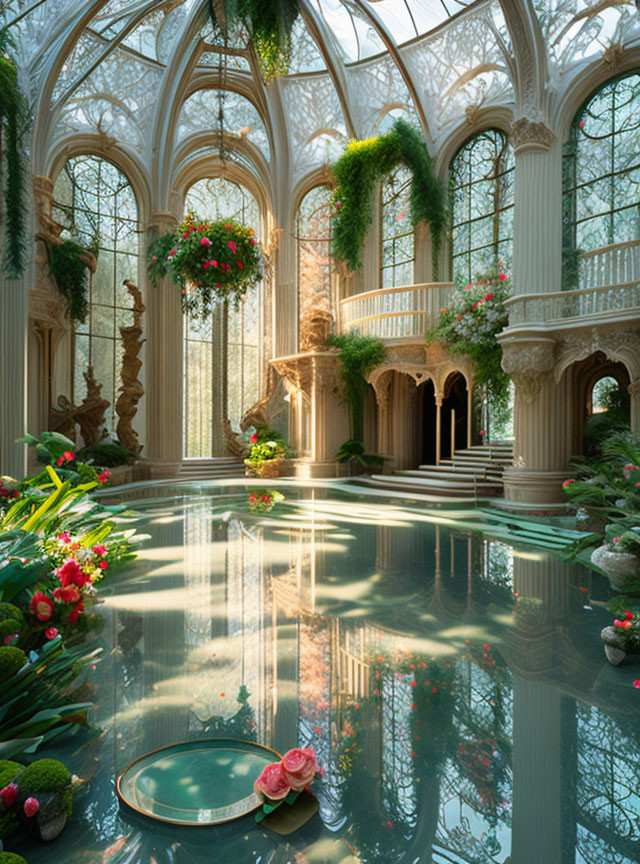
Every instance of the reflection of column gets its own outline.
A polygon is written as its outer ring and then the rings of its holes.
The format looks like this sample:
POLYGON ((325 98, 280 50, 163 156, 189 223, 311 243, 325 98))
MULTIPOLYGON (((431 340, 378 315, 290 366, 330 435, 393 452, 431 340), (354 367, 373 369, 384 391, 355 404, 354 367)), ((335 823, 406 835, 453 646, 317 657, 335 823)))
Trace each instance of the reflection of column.
POLYGON ((542 864, 559 862, 564 843, 565 830, 562 791, 562 779, 567 757, 562 740, 562 694, 557 690, 535 681, 522 679, 516 674, 514 680, 513 739, 513 791, 512 860, 518 864, 542 864))
POLYGON ((223 422, 227 417, 227 342, 228 302, 217 304, 212 313, 212 357, 211 398, 212 412, 211 416, 212 428, 212 453, 213 457, 228 456, 223 422))
POLYGON ((472 430, 473 408, 473 388, 467 382, 467 448, 471 448, 472 444, 472 430))
MULTIPOLYGON (((182 395, 183 383, 183 319, 179 292, 166 276, 153 288, 147 292, 147 350, 146 355, 147 417, 146 456, 152 469, 158 476, 175 474, 182 459, 183 407, 182 395)), ((161 234, 173 229, 177 220, 170 212, 155 213, 150 220, 150 227, 157 227, 161 234)))

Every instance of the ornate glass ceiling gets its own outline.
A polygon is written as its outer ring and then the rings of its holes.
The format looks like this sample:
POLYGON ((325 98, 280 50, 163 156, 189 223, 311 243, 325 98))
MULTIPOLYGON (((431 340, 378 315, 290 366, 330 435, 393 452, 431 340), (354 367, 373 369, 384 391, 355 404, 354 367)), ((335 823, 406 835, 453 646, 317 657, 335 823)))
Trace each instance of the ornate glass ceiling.
POLYGON ((224 128, 231 138, 243 139, 243 158, 251 160, 252 147, 261 153, 262 163, 285 159, 292 181, 335 157, 345 139, 379 134, 399 115, 422 127, 433 153, 459 128, 473 124, 481 111, 498 108, 515 118, 532 103, 517 105, 515 93, 524 93, 526 75, 548 83, 534 110, 548 118, 559 100, 554 96, 587 66, 604 58, 614 71, 624 49, 640 40, 640 18, 634 0, 300 0, 300 15, 293 28, 289 74, 265 86, 249 39, 242 25, 235 27, 224 42, 211 26, 209 0, 8 0, 0 5, 0 17, 16 33, 36 118, 34 138, 40 149, 43 172, 74 136, 96 136, 139 157, 143 171, 152 154, 163 154, 162 181, 169 180, 188 156, 186 141, 193 132, 194 150, 204 147, 203 135, 220 129, 215 91, 226 90, 224 128), (534 71, 516 64, 533 56, 534 71))

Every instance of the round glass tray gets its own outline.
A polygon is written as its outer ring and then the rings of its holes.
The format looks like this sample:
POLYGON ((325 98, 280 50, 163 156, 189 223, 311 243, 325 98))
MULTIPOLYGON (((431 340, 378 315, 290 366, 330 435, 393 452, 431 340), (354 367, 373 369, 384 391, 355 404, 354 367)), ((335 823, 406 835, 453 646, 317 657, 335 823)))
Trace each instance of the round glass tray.
POLYGON ((116 789, 120 800, 139 813, 164 822, 182 825, 213 825, 239 818, 257 809, 261 803, 253 788, 253 784, 265 766, 282 758, 278 753, 255 743, 230 739, 214 739, 186 742, 162 748, 138 758, 128 765, 117 777, 116 789))

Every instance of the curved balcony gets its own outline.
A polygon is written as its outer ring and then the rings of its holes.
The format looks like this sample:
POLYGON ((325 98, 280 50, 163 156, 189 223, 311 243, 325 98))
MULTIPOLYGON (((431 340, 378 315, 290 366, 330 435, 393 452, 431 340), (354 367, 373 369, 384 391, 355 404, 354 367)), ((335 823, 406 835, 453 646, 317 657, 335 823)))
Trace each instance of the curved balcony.
POLYGON ((632 310, 640 310, 640 242, 634 241, 603 247, 583 255, 580 264, 580 288, 575 290, 514 296, 505 302, 509 309, 509 327, 554 322, 569 325, 591 318, 595 321, 611 319, 626 315, 632 310))
POLYGON ((426 331, 437 324, 440 309, 447 306, 453 294, 453 283, 428 283, 418 285, 389 288, 357 294, 340 301, 340 324, 342 333, 357 330, 362 334, 392 341, 423 341, 426 331))

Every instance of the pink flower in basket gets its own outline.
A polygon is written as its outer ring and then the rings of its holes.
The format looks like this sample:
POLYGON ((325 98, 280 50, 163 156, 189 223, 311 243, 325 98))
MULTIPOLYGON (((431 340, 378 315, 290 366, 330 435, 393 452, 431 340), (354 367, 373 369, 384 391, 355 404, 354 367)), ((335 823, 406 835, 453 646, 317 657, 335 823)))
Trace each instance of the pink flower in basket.
POLYGON ((296 748, 291 750, 283 757, 282 764, 285 775, 291 787, 295 791, 300 791, 312 782, 318 769, 317 760, 313 749, 309 748, 296 748))
POLYGON ((254 784, 254 791, 263 799, 268 799, 274 801, 284 800, 291 790, 291 785, 285 774, 282 762, 278 762, 267 765, 263 770, 254 784))

